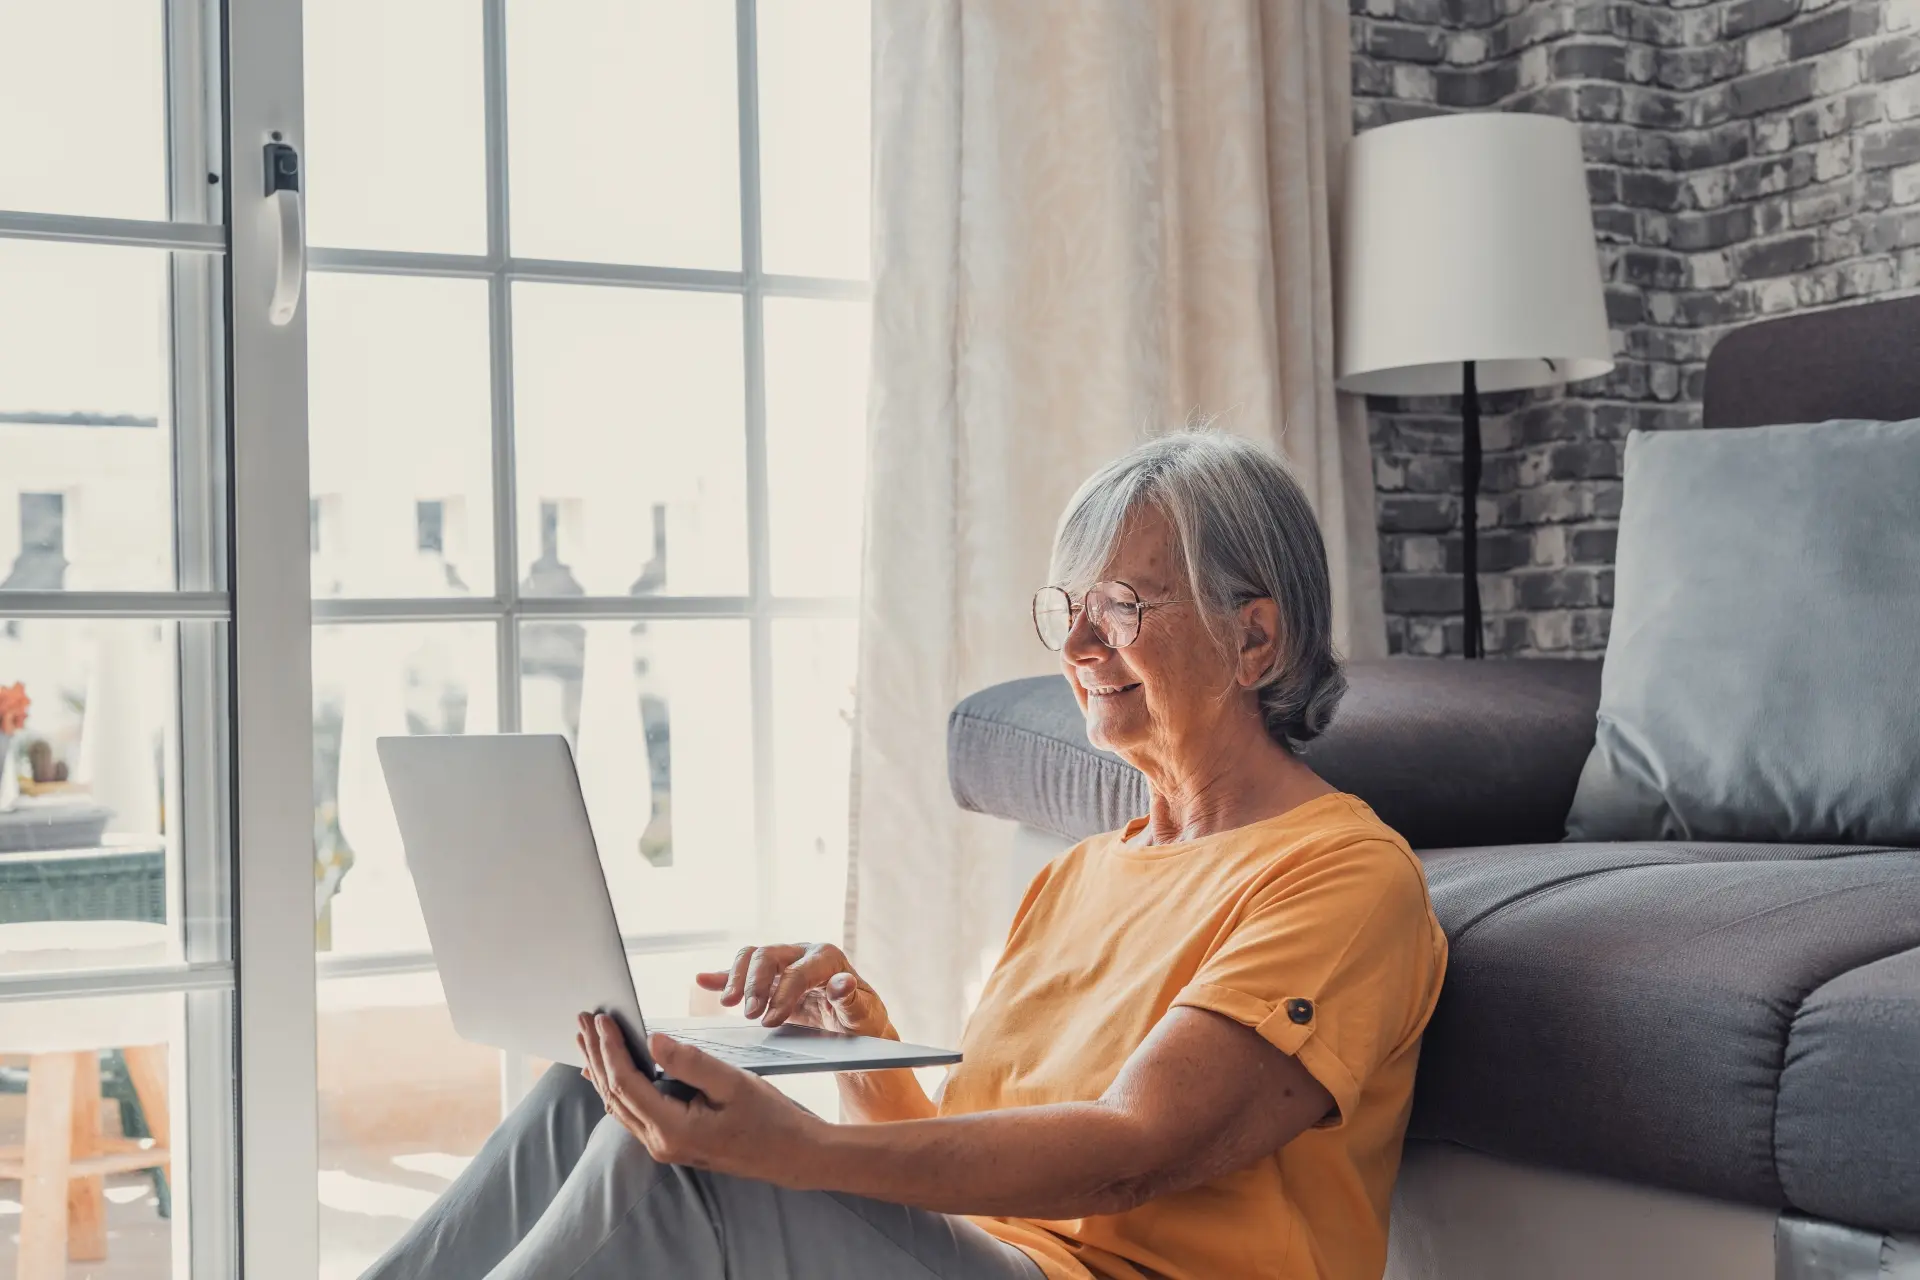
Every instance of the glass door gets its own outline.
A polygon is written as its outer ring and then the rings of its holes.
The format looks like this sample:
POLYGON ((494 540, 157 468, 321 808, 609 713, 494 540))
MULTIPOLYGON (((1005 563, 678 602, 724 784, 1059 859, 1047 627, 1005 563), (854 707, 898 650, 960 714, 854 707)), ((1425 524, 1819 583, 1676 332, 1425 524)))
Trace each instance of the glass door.
POLYGON ((224 303, 227 272, 218 15, 198 3, 0 0, 0 1275, 67 1276, 69 1260, 115 1276, 231 1275, 236 1243, 234 844, 232 817, 233 595, 228 543, 224 303))
POLYGON ((281 188, 297 187, 301 143, 298 0, 0 0, 0 1272, 27 1277, 302 1275, 314 1270, 312 889, 306 527, 305 348, 299 195, 272 192, 269 146, 283 147, 281 188))

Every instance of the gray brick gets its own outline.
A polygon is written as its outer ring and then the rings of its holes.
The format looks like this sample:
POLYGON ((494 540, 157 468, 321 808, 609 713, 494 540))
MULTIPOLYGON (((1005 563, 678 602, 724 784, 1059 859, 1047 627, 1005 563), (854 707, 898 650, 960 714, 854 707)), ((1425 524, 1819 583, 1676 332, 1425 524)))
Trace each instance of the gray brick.
POLYGON ((1504 572, 1529 563, 1532 558, 1532 532, 1525 530, 1498 530, 1481 533, 1478 538, 1478 568, 1481 573, 1504 572))
POLYGON ((1672 141, 1673 167, 1679 170, 1698 170, 1722 166, 1748 157, 1751 153, 1751 134, 1748 126, 1743 123, 1675 136, 1672 141))
POLYGON ((1629 250, 1621 255, 1619 266, 1620 277, 1623 281, 1647 287, 1664 288, 1678 288, 1686 282, 1686 261, 1673 253, 1642 250, 1629 250))
POLYGON ((1685 128, 1692 120, 1686 97, 1668 91, 1637 86, 1629 86, 1621 90, 1621 118, 1637 126, 1669 130, 1685 128))
POLYGON ((1435 101, 1444 106, 1460 108, 1480 108, 1494 105, 1518 87, 1518 70, 1515 64, 1507 62, 1469 71, 1448 68, 1437 71, 1434 77, 1435 101))
POLYGON ((1694 251, 1718 248, 1748 239, 1753 234, 1752 207, 1743 204, 1712 211, 1680 214, 1673 221, 1672 247, 1679 250, 1694 251))
POLYGON ((1785 29, 1788 57, 1797 60, 1840 47, 1855 39, 1870 35, 1877 27, 1877 10, 1872 4, 1838 4, 1804 20, 1795 23, 1785 29))
POLYGON ((1629 171, 1620 174, 1618 184, 1618 202, 1632 207, 1668 211, 1680 210, 1683 187, 1678 179, 1668 174, 1646 171, 1629 171))
POLYGON ((1620 473, 1620 452, 1612 441, 1594 441, 1594 442, 1553 446, 1550 455, 1550 474, 1552 479, 1561 480, 1619 477, 1620 473))
MULTIPOLYGON (((1574 650, 1582 652, 1604 651, 1610 631, 1610 612, 1603 610, 1573 611, 1570 617, 1569 635, 1574 650)), ((1609 589, 1609 603, 1612 594, 1609 589)))
POLYGON ((1789 219, 1793 226, 1801 227, 1823 224, 1854 213, 1860 204, 1857 185, 1850 181, 1841 181, 1822 186, 1809 188, 1793 196, 1789 202, 1789 219))
POLYGON ((1820 237, 1814 232, 1802 232, 1769 241, 1764 241, 1745 246, 1735 252, 1733 264, 1740 278, 1748 280, 1766 279, 1805 270, 1817 264, 1820 259, 1820 237))
POLYGON ((1459 501, 1455 498, 1438 495, 1383 495, 1378 506, 1379 527, 1385 532, 1446 532, 1459 525, 1459 501))
POLYGON ((1366 25, 1362 46, 1370 58, 1387 61, 1437 64, 1446 60, 1447 36, 1441 29, 1395 23, 1373 22, 1366 25))
POLYGON ((1614 42, 1567 41, 1552 48, 1549 67, 1553 76, 1560 79, 1597 79, 1620 82, 1629 81, 1626 47, 1614 42))
POLYGON ((1814 95, 1814 67, 1810 64, 1800 62, 1732 80, 1728 86, 1729 96, 1728 111, 1734 117, 1747 117, 1764 112, 1774 111, 1806 101, 1814 95))
POLYGON ((1865 51, 1864 68, 1866 76, 1873 81, 1887 81, 1911 75, 1920 70, 1920 34, 1895 37, 1882 41, 1865 51))
POLYGON ((1462 586, 1460 577, 1453 575, 1401 574, 1382 574, 1383 604, 1388 611, 1399 614, 1458 614, 1462 606, 1462 586))
POLYGON ((1568 539, 1568 554, 1572 562, 1582 564, 1612 564, 1617 544, 1617 528, 1601 527, 1571 530, 1568 539))
POLYGON ((1739 46, 1729 43, 1716 45, 1703 49, 1681 48, 1659 50, 1655 60, 1654 82, 1665 87, 1678 90, 1692 90, 1729 79, 1745 69, 1739 46))
POLYGON ((1885 126, 1867 130, 1862 136, 1861 163, 1867 170, 1886 169, 1920 161, 1920 122, 1892 126, 1885 126))
POLYGON ((1920 208, 1872 214, 1862 221, 1862 249, 1868 253, 1881 253, 1920 245, 1920 208))
POLYGON ((1729 197, 1734 200, 1753 200, 1765 195, 1777 194, 1799 189, 1814 182, 1814 161, 1805 151, 1778 157, 1749 161, 1732 166, 1727 173, 1729 197))
POLYGON ((1731 39, 1764 27, 1784 22, 1800 11, 1800 0, 1738 0, 1725 9, 1723 20, 1723 30, 1726 37, 1731 39))

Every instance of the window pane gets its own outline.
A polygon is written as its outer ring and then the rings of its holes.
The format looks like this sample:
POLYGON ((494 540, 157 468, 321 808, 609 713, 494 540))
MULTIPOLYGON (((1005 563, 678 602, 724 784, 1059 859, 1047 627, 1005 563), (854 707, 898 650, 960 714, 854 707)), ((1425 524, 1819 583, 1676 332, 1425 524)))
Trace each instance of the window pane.
POLYGON ((775 592, 787 595, 854 595, 858 591, 865 482, 865 440, 869 311, 866 303, 775 297, 766 300, 767 437, 772 579, 775 592))
POLYGON ((533 596, 739 594, 746 590, 742 304, 732 295, 522 283, 514 286, 514 350, 521 590, 533 596))
POLYGON ((754 793, 747 626, 743 621, 620 621, 522 624, 522 719, 526 732, 565 734, 574 747, 584 795, 621 928, 625 934, 729 928, 751 921, 754 908, 754 793))
POLYGON ((304 5, 305 111, 308 151, 307 199, 311 242, 318 245, 480 254, 487 248, 481 6, 469 0, 325 0, 304 5))
POLYGON ((491 595, 494 589, 487 291, 486 281, 315 273, 309 280, 312 591, 316 597, 491 595))
POLYGON ((500 1119, 500 1051, 461 1040, 453 1029, 437 974, 427 973, 321 981, 318 990, 317 1062, 319 1095, 318 1184, 321 1280, 354 1280, 396 1241, 468 1164, 500 1119))
POLYGON ((167 218, 163 0, 0 0, 0 209, 159 220, 167 218))
POLYGON ((773 711, 776 854, 771 937, 838 942, 844 934, 856 625, 851 619, 775 619, 772 625, 773 711))
MULTIPOLYGON (((178 799, 178 624, 138 620, 0 619, 0 690, 0 715, 0 766, 0 965, 40 971, 167 964, 180 961, 182 864, 178 799), (85 930, 76 922, 139 922, 139 930, 85 930)), ((195 866, 208 860, 197 849, 195 866)))
POLYGON ((869 273, 869 0, 757 0, 763 255, 768 272, 866 279, 869 273))
POLYGON ((322 951, 362 953, 426 950, 429 944, 375 747, 377 737, 402 734, 490 733, 498 731, 494 628, 483 623, 328 626, 314 629, 313 652, 317 947, 322 951))
MULTIPOLYGON (((117 1152, 151 1157, 160 1168, 141 1168, 80 1179, 54 1191, 57 1219, 97 1225, 70 1227, 66 1245, 77 1262, 53 1274, 155 1280, 188 1274, 184 1263, 193 1214, 189 1203, 193 1166, 201 1159, 218 1164, 229 1156, 225 1149, 197 1149, 187 1107, 184 999, 178 994, 142 994, 8 1003, 0 1027, 0 1146, 18 1150, 27 1139, 30 1103, 43 1089, 73 1090, 74 1115, 62 1118, 91 1157, 117 1152), (70 1196, 81 1202, 70 1219, 70 1196)), ((29 1275, 20 1265, 25 1233, 45 1229, 27 1183, 0 1181, 0 1276, 29 1275)), ((204 1064, 198 1071, 201 1081, 231 1080, 230 1062, 204 1064)))
POLYGON ((510 0, 507 45, 512 250, 520 257, 621 262, 692 268, 739 269, 740 259, 737 58, 733 0, 510 0))
POLYGON ((168 363, 168 254, 142 249, 0 240, 0 468, 0 590, 165 590, 174 586, 171 423, 168 363))

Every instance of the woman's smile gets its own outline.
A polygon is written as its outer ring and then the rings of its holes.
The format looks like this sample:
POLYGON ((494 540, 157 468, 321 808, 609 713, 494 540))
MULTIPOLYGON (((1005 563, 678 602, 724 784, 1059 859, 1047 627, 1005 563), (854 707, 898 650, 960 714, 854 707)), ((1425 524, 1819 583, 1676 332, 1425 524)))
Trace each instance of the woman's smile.
POLYGON ((1097 697, 1102 698, 1115 697, 1138 690, 1141 686, 1140 682, 1135 682, 1117 685, 1082 685, 1083 689, 1089 697, 1097 697))

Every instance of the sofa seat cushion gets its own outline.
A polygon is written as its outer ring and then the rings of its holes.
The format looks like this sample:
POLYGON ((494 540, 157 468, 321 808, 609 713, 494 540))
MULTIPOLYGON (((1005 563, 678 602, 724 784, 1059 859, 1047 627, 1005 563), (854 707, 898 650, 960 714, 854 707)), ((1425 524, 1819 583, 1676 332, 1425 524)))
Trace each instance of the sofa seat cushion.
POLYGON ((1453 945, 1446 984, 1424 1043, 1411 1133, 1507 1157, 1807 1213, 1881 1230, 1920 1231, 1920 950, 1920 851, 1852 847, 1648 842, 1446 849, 1423 852, 1435 909, 1453 945))
MULTIPOLYGON (((1348 664, 1349 689, 1329 731, 1306 747, 1305 760, 1332 784, 1358 795, 1415 847, 1557 840, 1594 737, 1601 673, 1597 661, 1544 659, 1479 661, 1399 658, 1348 664)), ((1122 760, 1087 744, 1081 712, 1064 678, 1049 676, 1007 682, 973 694, 956 705, 949 722, 949 771, 953 792, 962 807, 1013 819, 1073 840, 1120 827, 1147 809, 1145 778, 1122 760)))

